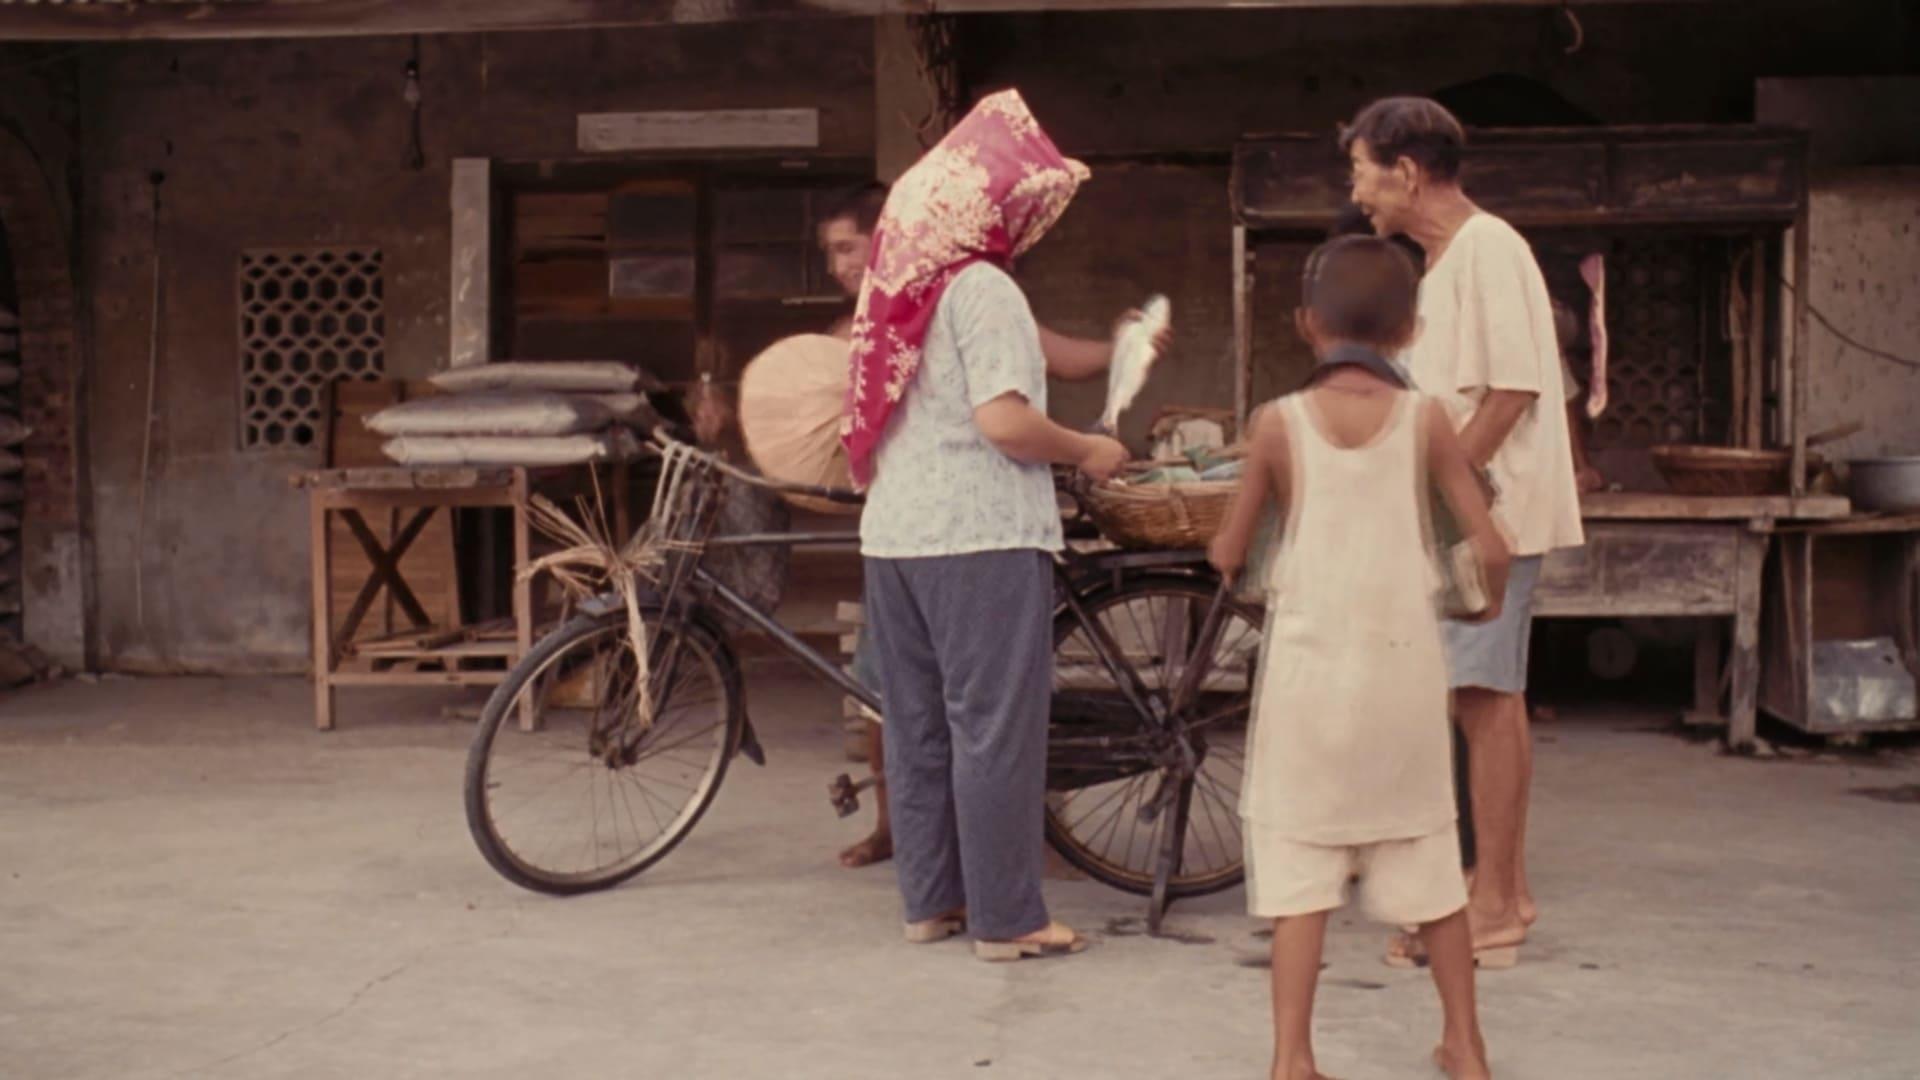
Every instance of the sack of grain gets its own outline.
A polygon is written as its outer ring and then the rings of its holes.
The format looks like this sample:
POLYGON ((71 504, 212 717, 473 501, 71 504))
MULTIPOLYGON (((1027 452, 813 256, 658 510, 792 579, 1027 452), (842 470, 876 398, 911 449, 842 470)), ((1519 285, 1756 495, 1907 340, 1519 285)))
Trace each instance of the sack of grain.
MULTIPOLYGON (((799 335, 774 343, 748 364, 742 376, 739 409, 740 426, 747 451, 763 474, 785 482, 843 489, 853 486, 839 432, 849 378, 849 343, 826 335, 799 335)), ((858 514, 859 507, 793 496, 794 503, 825 512, 858 514)))
POLYGON ((650 430, 660 424, 661 417, 644 394, 638 393, 593 394, 591 399, 607 409, 615 422, 641 430, 650 430))
POLYGON ((438 388, 455 393, 494 391, 540 391, 586 393, 622 393, 664 390, 663 384, 638 367, 618 361, 503 361, 453 369, 434 375, 429 381, 438 388))
POLYGON ((382 448, 388 457, 404 466, 518 466, 534 468, 596 463, 632 461, 640 455, 640 445, 631 432, 620 426, 599 433, 552 436, 447 435, 435 436, 402 436, 388 440, 382 448))
POLYGON ((387 436, 501 435, 528 436, 561 436, 601 430, 613 422, 612 412, 593 398, 541 392, 491 392, 427 397, 391 406, 366 417, 363 422, 370 431, 387 436))

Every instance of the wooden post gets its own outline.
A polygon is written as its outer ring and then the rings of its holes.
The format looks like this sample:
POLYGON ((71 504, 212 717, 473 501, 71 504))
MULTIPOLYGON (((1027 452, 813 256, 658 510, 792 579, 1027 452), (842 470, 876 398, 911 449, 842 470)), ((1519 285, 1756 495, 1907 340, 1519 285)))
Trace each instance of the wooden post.
POLYGON ((1232 234, 1232 283, 1235 429, 1239 438, 1246 437, 1246 424, 1251 406, 1252 382, 1250 287, 1253 257, 1248 249, 1246 226, 1235 224, 1232 234))
POLYGON ((937 106, 920 74, 914 37, 907 14, 886 14, 874 19, 874 43, 875 171, 878 179, 891 184, 925 152, 915 122, 937 106))
POLYGON ((1734 618, 1727 742, 1731 751, 1744 752, 1753 749, 1757 728, 1757 697, 1759 674, 1760 621, 1762 601, 1762 573, 1772 527, 1771 521, 1753 521, 1740 533, 1738 544, 1735 587, 1736 609, 1734 618))
POLYGON ((1782 381, 1789 387, 1790 408, 1786 411, 1787 435, 1792 450, 1791 493, 1796 496, 1804 494, 1807 487, 1805 428, 1807 405, 1810 352, 1809 297, 1812 281, 1810 258, 1810 207, 1803 202, 1794 228, 1793 309, 1793 347, 1788 359, 1788 378, 1782 381))
POLYGON ((1694 674, 1694 702, 1692 710, 1686 717, 1686 723, 1692 726, 1717 726, 1725 722, 1720 712, 1720 699, 1722 668, 1720 625, 1715 620, 1702 626, 1695 639, 1694 674))
POLYGON ((1756 234, 1752 241, 1748 311, 1746 371, 1745 417, 1735 420, 1737 425, 1744 424, 1744 436, 1738 445, 1749 448, 1760 448, 1763 444, 1763 406, 1764 402, 1767 311, 1769 245, 1765 234, 1756 234))
MULTIPOLYGON (((529 487, 526 469, 515 468, 511 484, 514 581, 512 591, 512 605, 517 653, 511 663, 517 663, 531 652, 533 623, 531 580, 523 576, 522 571, 530 564, 529 487)), ((522 701, 520 711, 522 730, 530 732, 537 729, 539 721, 537 685, 531 685, 522 701)))
POLYGON ((324 732, 334 727, 333 689, 331 679, 334 662, 332 634, 332 611, 329 520, 324 494, 318 490, 309 491, 313 598, 313 669, 316 727, 324 732))
POLYGON ((492 177, 488 158, 459 158, 452 162, 451 206, 452 216, 448 367, 457 368, 487 363, 491 356, 490 321, 492 238, 492 177))

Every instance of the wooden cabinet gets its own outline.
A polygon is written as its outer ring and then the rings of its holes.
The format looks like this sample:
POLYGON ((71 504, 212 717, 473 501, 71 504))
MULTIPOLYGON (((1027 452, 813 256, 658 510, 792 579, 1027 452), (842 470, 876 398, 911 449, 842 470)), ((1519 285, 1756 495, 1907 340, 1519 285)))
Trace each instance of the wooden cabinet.
MULTIPOLYGON (((1472 131, 1464 156, 1463 181, 1477 202, 1520 227, 1674 226, 1791 224, 1805 199, 1805 135, 1794 129, 1729 125, 1472 131)), ((1284 135, 1247 140, 1236 146, 1231 193, 1237 221, 1253 228, 1322 231, 1347 200, 1348 166, 1325 135, 1284 135)))

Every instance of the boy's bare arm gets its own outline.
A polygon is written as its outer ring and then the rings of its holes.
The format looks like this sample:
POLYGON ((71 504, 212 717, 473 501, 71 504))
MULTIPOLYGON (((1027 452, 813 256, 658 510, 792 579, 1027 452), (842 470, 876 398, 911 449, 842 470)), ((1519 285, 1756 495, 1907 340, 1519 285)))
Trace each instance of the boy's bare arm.
POLYGON ((1435 401, 1426 401, 1426 426, 1429 467, 1450 509, 1479 554, 1486 577, 1491 605, 1481 618, 1487 620, 1497 617, 1505 590, 1511 559, 1510 549, 1495 523, 1461 438, 1455 435, 1444 409, 1435 401))
POLYGON ((1209 561, 1225 575, 1233 576, 1243 568, 1252 537, 1269 496, 1284 499, 1284 479, 1288 473, 1288 448, 1283 419, 1276 409, 1265 409, 1254 415, 1248 451, 1239 484, 1225 520, 1209 547, 1209 561))

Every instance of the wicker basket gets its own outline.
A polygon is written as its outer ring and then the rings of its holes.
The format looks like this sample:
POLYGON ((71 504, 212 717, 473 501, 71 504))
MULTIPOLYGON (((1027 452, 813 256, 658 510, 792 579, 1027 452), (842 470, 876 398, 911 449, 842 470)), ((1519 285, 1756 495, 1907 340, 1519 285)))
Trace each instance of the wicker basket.
POLYGON ((1238 481, 1205 481, 1165 484, 1116 485, 1110 483, 1093 486, 1082 497, 1087 510, 1105 538, 1125 548, 1189 549, 1206 547, 1224 521, 1238 481))
POLYGON ((1655 464, 1674 492, 1689 495, 1764 495, 1782 493, 1788 489, 1792 454, 1784 450, 1760 450, 1694 445, 1661 445, 1652 448, 1651 455, 1655 464))

